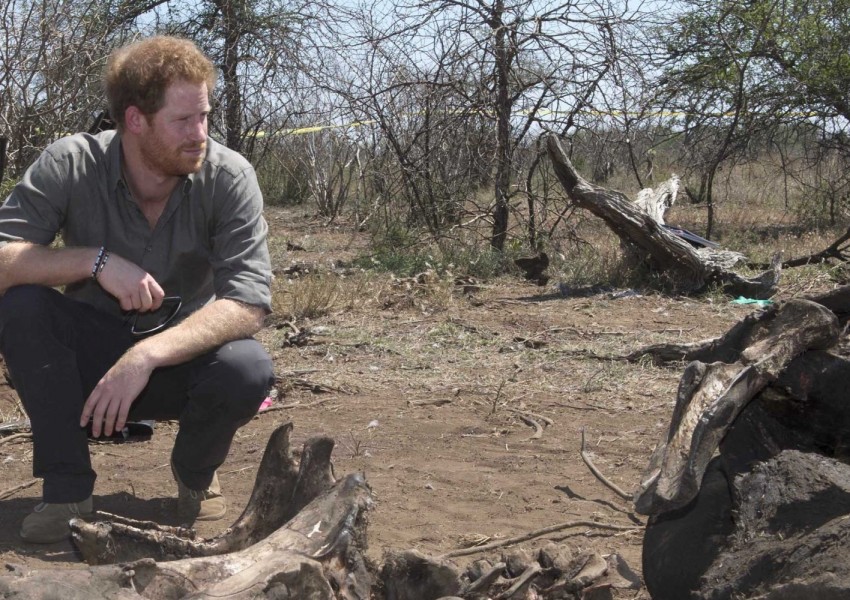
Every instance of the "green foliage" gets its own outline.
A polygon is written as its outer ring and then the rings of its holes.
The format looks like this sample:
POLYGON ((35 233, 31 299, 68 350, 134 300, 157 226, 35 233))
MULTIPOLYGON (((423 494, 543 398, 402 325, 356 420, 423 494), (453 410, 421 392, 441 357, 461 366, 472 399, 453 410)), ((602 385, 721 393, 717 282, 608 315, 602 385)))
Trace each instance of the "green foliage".
POLYGON ((393 273, 399 276, 411 276, 432 267, 431 263, 433 259, 429 254, 418 249, 419 244, 414 231, 397 222, 390 222, 383 227, 372 231, 371 248, 370 254, 358 257, 354 261, 354 266, 369 270, 374 270, 393 273))
POLYGON ((478 245, 466 245, 458 243, 453 243, 441 246, 443 261, 457 274, 463 274, 482 279, 490 279, 507 271, 510 267, 510 260, 506 254, 495 250, 489 243, 478 245))
POLYGON ((847 192, 839 193, 825 187, 821 187, 813 190, 795 205, 794 215, 797 222, 813 229, 834 226, 838 220, 837 215, 845 217, 850 213, 850 199, 847 192))
POLYGON ((5 179, 2 181, 0 181, 0 202, 5 201, 5 200, 11 192, 14 187, 16 183, 13 179, 5 179))
POLYGON ((850 0, 795 0, 774 5, 762 1, 754 5, 758 10, 747 11, 742 17, 745 23, 754 24, 757 19, 763 19, 768 23, 763 40, 754 50, 774 67, 776 73, 785 79, 784 89, 793 94, 792 98, 801 106, 817 110, 827 108, 850 120, 850 107, 846 100, 846 93, 850 86, 850 55, 846 52, 850 44, 850 0))
POLYGON ((507 254, 495 251, 487 241, 472 242, 456 240, 425 243, 420 240, 420 231, 403 226, 399 223, 392 223, 384 229, 374 232, 370 246, 370 253, 355 259, 354 266, 365 269, 392 273, 400 277, 409 277, 428 270, 432 270, 440 274, 451 273, 457 275, 467 275, 483 279, 491 278, 509 270, 511 261, 507 254))
MULTIPOLYGON (((783 131, 789 127, 800 130, 813 125, 821 132, 816 140, 810 140, 811 146, 831 144, 846 155, 850 148, 835 132, 848 126, 850 107, 845 94, 850 84, 850 61, 846 50, 850 42, 850 0, 790 0, 781 3, 770 0, 704 2, 700 0, 686 0, 686 8, 673 27, 661 32, 667 49, 667 66, 659 86, 662 101, 682 115, 679 119, 685 149, 683 181, 691 196, 708 207, 706 233, 713 235, 716 204, 721 200, 714 197, 723 171, 728 172, 737 162, 750 161, 767 146, 780 152, 785 177, 794 177, 788 167, 794 160, 783 131)), ((836 204, 828 199, 819 203, 827 208, 830 223, 836 222, 836 204)), ((810 154, 805 160, 818 161, 810 154)))
MULTIPOLYGON (((750 100, 746 108, 751 111, 764 103, 777 117, 798 118, 804 115, 817 114, 826 117, 838 115, 850 120, 850 105, 846 100, 846 90, 850 88, 850 55, 846 52, 850 44, 850 0, 791 0, 779 3, 766 0, 743 2, 725 0, 715 3, 689 2, 690 10, 682 15, 665 41, 670 62, 676 65, 668 73, 668 78, 680 85, 731 91, 737 83, 738 72, 749 63, 749 72, 745 83, 750 100)), ((724 95, 714 94, 707 98, 707 107, 723 112, 724 95)))
POLYGON ((369 255, 357 257, 354 261, 354 266, 361 268, 385 272, 389 272, 401 277, 408 277, 432 268, 433 256, 415 251, 394 250, 388 247, 380 247, 369 255))

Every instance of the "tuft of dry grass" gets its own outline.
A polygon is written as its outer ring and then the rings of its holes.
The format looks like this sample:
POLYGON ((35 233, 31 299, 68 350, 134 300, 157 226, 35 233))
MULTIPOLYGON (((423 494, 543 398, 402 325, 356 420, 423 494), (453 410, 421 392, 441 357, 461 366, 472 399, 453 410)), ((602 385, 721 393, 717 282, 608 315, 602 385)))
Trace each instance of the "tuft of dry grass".
POLYGON ((0 410, 0 423, 17 421, 28 418, 20 401, 14 396, 14 406, 10 406, 5 410, 0 410))
POLYGON ((440 276, 435 272, 430 270, 412 277, 400 278, 390 276, 387 285, 382 288, 378 296, 378 300, 382 308, 392 308, 396 310, 411 310, 421 314, 432 314, 445 311, 454 303, 454 284, 449 278, 440 276))
POLYGON ((272 288, 273 308, 275 313, 288 320, 296 320, 315 319, 328 315, 374 304, 383 286, 376 277, 368 273, 364 272, 349 276, 343 276, 333 273, 318 273, 291 279, 276 278, 272 288))

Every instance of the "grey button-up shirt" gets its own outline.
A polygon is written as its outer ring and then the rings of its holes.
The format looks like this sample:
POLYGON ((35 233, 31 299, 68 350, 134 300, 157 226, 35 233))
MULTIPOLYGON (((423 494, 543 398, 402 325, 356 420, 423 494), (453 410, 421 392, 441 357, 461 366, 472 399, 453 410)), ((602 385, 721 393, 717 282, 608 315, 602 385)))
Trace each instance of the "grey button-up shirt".
MULTIPOLYGON (((169 296, 182 296, 181 318, 217 298, 230 298, 271 311, 271 267, 266 243, 267 225, 262 215, 263 201, 253 167, 241 156, 209 138, 206 157, 199 172, 184 177, 172 193, 164 211, 153 230, 130 193, 122 174, 120 135, 111 130, 94 136, 86 134, 71 135, 49 146, 25 174, 0 209, 0 244, 21 240, 47 245, 60 233, 65 246, 106 247, 109 251, 133 262, 152 275, 169 296)), ((118 301, 88 277, 66 287, 65 294, 113 314, 122 315, 118 301)))

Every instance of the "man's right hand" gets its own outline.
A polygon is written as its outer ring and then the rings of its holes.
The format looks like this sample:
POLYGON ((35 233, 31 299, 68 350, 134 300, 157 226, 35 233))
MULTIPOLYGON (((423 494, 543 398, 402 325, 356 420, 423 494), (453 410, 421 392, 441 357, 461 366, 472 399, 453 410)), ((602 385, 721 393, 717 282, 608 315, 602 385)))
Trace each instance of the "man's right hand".
POLYGON ((156 310, 161 306, 165 293, 154 277, 135 264, 115 254, 111 254, 96 279, 102 288, 118 299, 122 310, 127 311, 135 310, 142 312, 156 310))
POLYGON ((107 437, 124 428, 131 405, 148 383, 153 367, 148 356, 137 348, 130 348, 101 379, 85 402, 80 419, 80 426, 84 428, 90 420, 92 425, 92 436, 99 437, 102 431, 107 437))

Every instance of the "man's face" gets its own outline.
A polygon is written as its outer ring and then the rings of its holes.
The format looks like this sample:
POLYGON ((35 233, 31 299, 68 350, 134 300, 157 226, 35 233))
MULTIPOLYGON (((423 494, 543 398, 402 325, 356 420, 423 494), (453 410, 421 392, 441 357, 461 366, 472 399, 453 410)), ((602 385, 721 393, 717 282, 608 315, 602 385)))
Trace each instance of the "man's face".
POLYGON ((141 147, 142 157, 148 167, 155 171, 168 176, 181 176, 196 172, 200 169, 206 153, 206 143, 208 127, 207 117, 210 110, 206 83, 195 84, 177 80, 166 89, 164 106, 155 114, 147 116, 141 138, 141 147))

